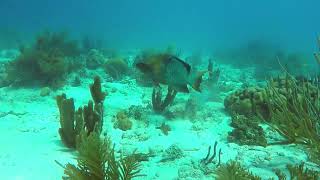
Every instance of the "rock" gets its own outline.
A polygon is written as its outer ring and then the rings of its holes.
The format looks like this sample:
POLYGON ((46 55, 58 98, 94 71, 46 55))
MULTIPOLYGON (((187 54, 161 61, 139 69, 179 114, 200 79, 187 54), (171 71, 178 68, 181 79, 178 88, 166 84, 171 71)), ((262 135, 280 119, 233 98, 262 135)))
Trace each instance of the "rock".
POLYGON ((48 87, 43 87, 40 91, 40 96, 42 97, 50 95, 51 91, 52 90, 48 87))
POLYGON ((114 128, 117 128, 123 130, 121 131, 126 131, 131 129, 132 127, 132 121, 130 120, 126 111, 122 110, 123 111, 119 111, 116 116, 116 119, 114 124, 114 128))
POLYGON ((172 145, 167 149, 165 151, 162 156, 161 162, 174 161, 174 160, 182 158, 184 155, 182 150, 178 145, 174 144, 172 145))

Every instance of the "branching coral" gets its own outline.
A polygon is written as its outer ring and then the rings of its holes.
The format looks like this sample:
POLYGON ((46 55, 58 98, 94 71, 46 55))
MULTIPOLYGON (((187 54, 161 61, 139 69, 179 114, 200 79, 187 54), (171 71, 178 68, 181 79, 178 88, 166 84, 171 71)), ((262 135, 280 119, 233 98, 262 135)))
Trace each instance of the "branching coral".
POLYGON ((286 93, 282 93, 275 89, 275 83, 272 79, 269 83, 267 93, 267 104, 270 111, 270 119, 265 121, 287 140, 283 142, 278 142, 281 144, 286 144, 293 143, 305 145, 309 149, 310 155, 314 157, 313 160, 319 160, 320 156, 320 134, 319 130, 320 108, 319 104, 320 102, 319 90, 317 88, 313 94, 312 90, 312 85, 308 82, 298 85, 295 79, 288 75, 286 83, 291 85, 286 89, 286 93))
POLYGON ((162 92, 160 88, 154 88, 153 91, 152 96, 152 100, 153 110, 157 113, 162 113, 166 108, 168 106, 172 103, 177 93, 177 91, 176 91, 169 86, 168 87, 167 94, 163 101, 162 98, 162 92))
POLYGON ((65 180, 124 180, 129 180, 139 176, 141 176, 139 166, 140 168, 140 163, 134 154, 130 155, 119 160, 116 159, 114 147, 112 147, 110 139, 100 139, 99 134, 94 132, 88 136, 82 132, 82 139, 81 143, 79 147, 79 154, 77 158, 78 165, 76 166, 70 163, 65 166, 65 176, 62 178, 65 180))

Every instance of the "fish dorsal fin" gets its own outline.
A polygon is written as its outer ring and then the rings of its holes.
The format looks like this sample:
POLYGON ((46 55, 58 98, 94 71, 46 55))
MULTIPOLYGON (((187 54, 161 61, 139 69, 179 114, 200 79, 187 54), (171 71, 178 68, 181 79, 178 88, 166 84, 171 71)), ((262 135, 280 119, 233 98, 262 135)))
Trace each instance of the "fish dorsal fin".
POLYGON ((190 73, 191 69, 191 66, 189 64, 182 60, 174 56, 172 56, 172 59, 174 59, 182 63, 185 68, 186 68, 188 73, 190 73))

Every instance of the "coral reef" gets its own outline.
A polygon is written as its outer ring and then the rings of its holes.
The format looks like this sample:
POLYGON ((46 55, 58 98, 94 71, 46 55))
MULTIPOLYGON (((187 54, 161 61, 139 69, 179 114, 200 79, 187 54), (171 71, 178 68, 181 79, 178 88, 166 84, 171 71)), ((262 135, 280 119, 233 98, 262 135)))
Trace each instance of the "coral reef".
POLYGON ((224 101, 224 105, 227 111, 231 114, 235 114, 244 115, 247 117, 254 116, 258 114, 260 114, 264 116, 264 117, 268 115, 268 110, 266 104, 265 95, 266 97, 265 89, 256 87, 250 87, 242 90, 238 90, 226 97, 224 101))
POLYGON ((86 67, 89 69, 96 69, 103 66, 103 65, 106 61, 106 58, 104 56, 99 50, 95 49, 90 49, 86 57, 86 67))
POLYGON ((287 76, 285 83, 286 88, 280 91, 275 88, 279 85, 279 81, 270 80, 267 89, 267 104, 270 111, 270 119, 265 119, 266 122, 281 135, 287 140, 275 143, 278 144, 288 144, 292 143, 305 145, 309 152, 310 159, 320 164, 320 158, 319 154, 320 150, 320 133, 318 128, 319 126, 320 108, 319 104, 320 100, 319 95, 319 90, 309 82, 300 82, 288 75, 287 76))
POLYGON ((82 116, 82 110, 80 107, 76 112, 75 109, 74 102, 73 98, 67 99, 65 94, 63 94, 58 96, 57 95, 56 99, 60 114, 60 122, 61 128, 59 129, 59 133, 62 141, 67 147, 72 148, 76 148, 77 140, 78 137, 83 129, 83 120, 81 116, 82 116))
POLYGON ((114 126, 112 127, 117 128, 123 130, 121 131, 126 131, 131 129, 132 127, 132 121, 130 120, 126 111, 123 110, 118 112, 115 118, 114 126))
POLYGON ((108 60, 104 65, 105 70, 107 74, 111 76, 114 80, 119 80, 124 77, 124 76, 128 74, 129 70, 129 68, 127 62, 122 58, 118 57, 114 57, 114 58, 108 60))
POLYGON ((64 75, 68 73, 69 65, 66 59, 68 57, 73 57, 79 55, 78 47, 75 42, 68 39, 66 33, 53 33, 45 32, 37 37, 35 44, 31 48, 20 47, 21 54, 12 62, 8 68, 8 80, 12 82, 21 83, 29 83, 35 80, 37 80, 51 86, 59 80, 63 80, 64 75))
POLYGON ((226 164, 223 164, 216 169, 216 179, 219 180, 261 180, 261 178, 257 176, 254 175, 245 168, 241 166, 241 164, 235 161, 231 161, 226 164))
POLYGON ((86 104, 83 108, 83 116, 85 128, 88 133, 89 134, 94 131, 100 132, 102 131, 103 121, 103 108, 101 104, 95 104, 95 106, 91 100, 90 100, 87 105, 86 104))
POLYGON ((230 142, 234 142, 240 145, 254 145, 263 146, 263 147, 267 146, 267 141, 263 130, 259 125, 259 120, 256 118, 248 118, 243 115, 233 115, 232 117, 232 121, 230 125, 234 128, 231 133, 229 131, 228 140, 230 142))
POLYGON ((100 79, 98 76, 94 78, 94 83, 90 85, 90 89, 92 98, 93 98, 95 103, 90 100, 87 105, 82 108, 81 107, 75 112, 74 99, 67 99, 65 94, 56 97, 56 99, 60 114, 60 120, 61 128, 59 129, 59 133, 63 142, 66 146, 71 148, 75 148, 80 141, 79 136, 81 131, 85 131, 88 135, 93 132, 101 133, 103 124, 103 102, 107 93, 102 92, 100 79))
POLYGON ((133 105, 129 107, 128 112, 128 116, 134 118, 136 120, 143 122, 147 122, 147 118, 148 110, 146 107, 133 105))
POLYGON ((114 147, 112 148, 111 142, 109 138, 100 139, 99 134, 95 132, 89 135, 89 136, 82 134, 82 139, 81 143, 79 147, 79 154, 77 158, 78 165, 76 166, 70 163, 65 166, 64 176, 63 179, 66 180, 117 180, 129 180, 141 176, 140 171, 140 163, 134 154, 128 156, 123 158, 122 157, 118 160, 116 159, 114 147))
POLYGON ((293 143, 305 145, 309 149, 309 154, 313 160, 319 163, 320 141, 320 134, 318 129, 320 113, 320 108, 319 104, 320 100, 319 95, 319 91, 317 87, 317 82, 303 78, 295 78, 287 73, 286 76, 273 79, 270 80, 266 88, 247 88, 241 91, 237 91, 229 96, 225 100, 225 107, 232 114, 240 114, 250 118, 256 116, 261 118, 287 140, 273 143, 271 144, 289 144, 293 143))
POLYGON ((172 103, 177 93, 177 91, 176 91, 169 86, 168 87, 167 94, 165 98, 162 101, 162 92, 160 87, 158 88, 153 88, 152 99, 152 105, 154 112, 159 113, 163 113, 166 108, 172 103))
MULTIPOLYGON (((224 105, 226 109, 230 114, 234 114, 245 115, 246 117, 257 116, 257 115, 261 116, 265 119, 271 119, 271 113, 270 113, 272 105, 269 107, 268 102, 267 94, 271 90, 267 87, 263 88, 257 87, 249 87, 239 90, 238 90, 226 97, 224 101, 224 105)), ((305 79, 307 78, 299 77, 295 78, 288 75, 274 78, 269 81, 272 83, 273 89, 275 93, 279 93, 280 96, 285 97, 291 98, 287 100, 291 103, 293 97, 289 97, 293 92, 297 92, 299 97, 304 96, 305 92, 311 98, 311 102, 315 103, 317 97, 318 91, 316 85, 314 85, 315 82, 305 79), (296 91, 296 87, 305 91, 303 92, 299 91, 296 91)))

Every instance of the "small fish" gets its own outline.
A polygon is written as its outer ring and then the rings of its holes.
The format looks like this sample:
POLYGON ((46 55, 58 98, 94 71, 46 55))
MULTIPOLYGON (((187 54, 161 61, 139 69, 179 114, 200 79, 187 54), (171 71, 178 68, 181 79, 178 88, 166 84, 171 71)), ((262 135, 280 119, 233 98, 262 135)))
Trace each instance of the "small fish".
POLYGON ((142 62, 136 64, 136 66, 140 71, 148 76, 153 80, 156 85, 160 84, 164 84, 170 86, 175 90, 179 92, 189 93, 188 85, 192 86, 192 88, 201 93, 200 86, 202 79, 203 74, 207 71, 203 71, 195 73, 191 72, 191 66, 182 60, 174 56, 167 54, 157 54, 149 56, 146 61, 142 62))

